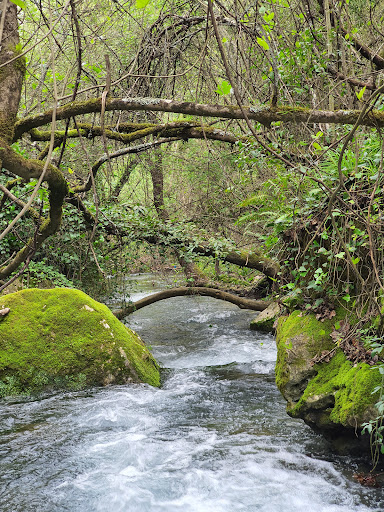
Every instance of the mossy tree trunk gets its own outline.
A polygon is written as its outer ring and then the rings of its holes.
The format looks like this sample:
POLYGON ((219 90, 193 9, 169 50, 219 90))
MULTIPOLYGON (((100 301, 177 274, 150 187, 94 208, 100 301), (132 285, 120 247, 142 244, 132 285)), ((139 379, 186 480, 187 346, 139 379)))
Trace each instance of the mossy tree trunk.
MULTIPOLYGON (((1 166, 14 174, 26 180, 40 177, 44 167, 43 161, 25 159, 13 150, 10 145, 14 137, 14 131, 20 99, 25 69, 25 58, 20 56, 17 12, 17 8, 15 4, 7 1, 1 42, 0 57, 0 160, 1 166)), ((47 219, 41 219, 38 223, 35 235, 28 240, 24 246, 4 267, 0 268, 0 281, 6 278, 14 271, 51 235, 60 227, 62 215, 62 209, 64 198, 68 191, 67 184, 61 172, 50 164, 47 169, 45 177, 49 190, 50 211, 47 219)))
POLYGON ((17 8, 15 4, 7 2, 6 12, 5 16, 1 42, 0 60, 0 136, 1 146, 7 145, 12 141, 14 133, 14 127, 19 106, 20 99, 23 80, 25 72, 25 57, 17 57, 19 53, 19 40, 17 14, 17 8))

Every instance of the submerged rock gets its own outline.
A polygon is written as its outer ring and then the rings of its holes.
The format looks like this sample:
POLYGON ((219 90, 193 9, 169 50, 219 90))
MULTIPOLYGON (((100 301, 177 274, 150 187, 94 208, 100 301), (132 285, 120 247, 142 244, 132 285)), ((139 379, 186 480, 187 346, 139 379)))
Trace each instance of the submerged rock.
POLYGON ((274 332, 274 325, 280 313, 280 305, 276 302, 272 302, 266 309, 262 311, 251 321, 250 325, 250 329, 263 332, 274 332))
POLYGON ((158 387, 160 383, 159 366, 139 336, 120 322, 106 306, 96 301, 81 291, 63 288, 45 290, 28 289, 0 297, 0 309, 9 309, 9 313, 0 320, 0 396, 50 387, 76 389, 90 385, 122 384, 129 382, 144 382, 158 387))
POLYGON ((337 318, 320 322, 313 315, 308 315, 295 311, 291 315, 279 318, 276 337, 278 351, 276 369, 276 384, 287 401, 287 411, 290 416, 300 418, 316 430, 326 434, 339 433, 358 433, 363 423, 374 418, 378 415, 374 405, 379 396, 371 392, 381 384, 381 376, 378 369, 363 362, 353 363, 347 359, 344 353, 335 344, 330 336, 337 318), (313 364, 312 359, 317 355, 329 350, 334 350, 325 362, 313 364))

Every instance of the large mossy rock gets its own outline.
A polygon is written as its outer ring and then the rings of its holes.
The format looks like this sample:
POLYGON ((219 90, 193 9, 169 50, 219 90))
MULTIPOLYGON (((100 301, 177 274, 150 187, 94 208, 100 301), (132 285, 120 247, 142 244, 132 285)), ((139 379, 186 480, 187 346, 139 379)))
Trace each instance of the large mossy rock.
POLYGON ((121 323, 106 306, 94 300, 81 291, 63 288, 57 288, 48 290, 28 289, 0 297, 0 309, 9 308, 10 312, 0 319, 0 395, 12 394, 50 387, 64 387, 75 388, 93 385, 120 384, 130 382, 143 382, 159 387, 160 381, 159 367, 139 336, 121 323))
POLYGON ((317 321, 314 315, 306 315, 296 310, 291 315, 279 318, 276 336, 278 351, 276 369, 276 384, 287 401, 287 411, 290 416, 300 418, 316 430, 326 433, 338 432, 342 433, 359 431, 361 424, 376 417, 377 412, 373 405, 379 397, 371 392, 381 384, 381 376, 377 368, 373 368, 365 363, 351 363, 340 349, 335 349, 334 355, 329 361, 312 365, 312 359, 323 352, 336 348, 330 335, 338 318, 323 322, 317 321))

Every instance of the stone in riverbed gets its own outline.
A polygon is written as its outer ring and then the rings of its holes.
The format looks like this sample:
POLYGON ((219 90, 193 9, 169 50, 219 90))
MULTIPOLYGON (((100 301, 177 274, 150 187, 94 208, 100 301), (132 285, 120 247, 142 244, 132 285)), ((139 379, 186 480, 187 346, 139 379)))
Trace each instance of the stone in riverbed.
POLYGON ((93 385, 121 384, 131 382, 144 382, 157 387, 160 383, 159 366, 139 336, 121 323, 106 306, 98 302, 79 290, 57 288, 48 290, 28 289, 0 297, 0 309, 10 308, 9 313, 0 320, 0 396, 49 388, 68 388, 73 389, 93 385))
POLYGON ((256 318, 251 321, 250 325, 250 329, 263 332, 274 332, 274 324, 280 313, 280 308, 279 303, 273 302, 263 311, 258 314, 256 318))

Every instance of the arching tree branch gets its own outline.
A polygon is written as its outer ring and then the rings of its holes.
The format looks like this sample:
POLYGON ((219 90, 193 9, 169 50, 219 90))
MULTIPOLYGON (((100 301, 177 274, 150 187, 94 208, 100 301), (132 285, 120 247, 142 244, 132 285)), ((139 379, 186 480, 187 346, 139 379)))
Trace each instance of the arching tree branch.
POLYGON ((243 309, 248 309, 258 311, 262 311, 269 306, 270 302, 257 300, 248 299, 226 292, 217 289, 205 287, 180 287, 162 291, 151 295, 137 301, 119 310, 114 312, 115 316, 120 320, 131 313, 142 308, 158 301, 174 297, 183 296, 207 296, 232 303, 243 309))

